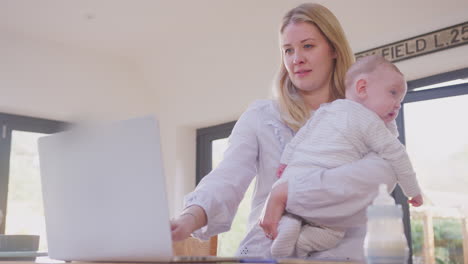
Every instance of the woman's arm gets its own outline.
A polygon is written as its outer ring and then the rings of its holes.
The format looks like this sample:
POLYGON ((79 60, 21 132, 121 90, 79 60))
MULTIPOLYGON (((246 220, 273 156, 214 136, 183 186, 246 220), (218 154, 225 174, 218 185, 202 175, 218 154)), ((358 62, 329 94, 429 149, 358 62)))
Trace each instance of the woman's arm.
POLYGON ((257 172, 258 152, 257 130, 259 115, 258 104, 254 103, 240 118, 237 122, 229 138, 229 145, 224 154, 224 157, 218 167, 204 177, 195 190, 185 197, 185 204, 186 210, 175 220, 171 222, 173 228, 172 235, 175 239, 184 239, 192 233, 197 237, 201 239, 208 239, 212 236, 229 230, 239 204, 242 199, 247 188, 257 172), (198 208, 201 210, 190 211, 194 216, 188 215, 184 215, 185 211, 193 207, 198 208), (197 225, 193 225, 188 222, 197 217, 197 225), (180 230, 182 223, 189 225, 180 230))
POLYGON ((396 177, 393 170, 389 164, 374 153, 370 153, 361 160, 332 169, 325 170, 319 183, 312 185, 307 183, 306 175, 302 181, 297 179, 290 179, 286 182, 275 185, 269 197, 265 211, 261 220, 261 226, 266 233, 276 234, 277 223, 281 215, 277 212, 283 210, 286 203, 286 211, 301 216, 312 222, 329 226, 333 226, 348 227, 362 225, 365 221, 365 210, 377 193, 379 183, 386 183, 391 191, 396 185, 396 177))
POLYGON ((199 229, 207 224, 207 217, 205 212, 202 207, 196 205, 192 205, 184 209, 182 213, 175 219, 171 221, 171 225, 172 241, 180 241, 185 239, 190 236, 191 233, 196 230, 199 229))
POLYGON ((395 186, 397 181, 396 176, 390 164, 372 152, 360 160, 333 169, 325 170, 318 184, 311 185, 306 184, 308 175, 304 175, 304 180, 297 176, 293 179, 288 179, 288 200, 286 210, 291 213, 296 214, 308 220, 320 224, 335 226, 354 226, 359 225, 365 222, 365 211, 368 205, 371 203, 378 191, 378 185, 385 182, 391 191, 395 186))

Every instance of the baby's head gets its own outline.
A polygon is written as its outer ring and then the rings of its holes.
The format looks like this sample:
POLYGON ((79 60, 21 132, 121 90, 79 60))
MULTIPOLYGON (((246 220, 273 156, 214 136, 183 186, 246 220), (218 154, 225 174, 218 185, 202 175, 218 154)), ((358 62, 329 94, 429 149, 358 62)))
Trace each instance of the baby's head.
POLYGON ((401 102, 406 94, 407 88, 406 82, 403 75, 396 66, 382 57, 377 55, 371 55, 358 60, 351 66, 347 72, 345 80, 346 92, 346 98, 362 104, 366 107, 373 111, 386 123, 394 120, 397 116, 401 106, 401 102))

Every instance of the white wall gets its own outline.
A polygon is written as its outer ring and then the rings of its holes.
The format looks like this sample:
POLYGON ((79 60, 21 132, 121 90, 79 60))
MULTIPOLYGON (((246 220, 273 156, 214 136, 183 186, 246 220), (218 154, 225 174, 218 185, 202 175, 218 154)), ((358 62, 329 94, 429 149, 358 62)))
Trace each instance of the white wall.
POLYGON ((0 46, 0 56, 2 63, 0 63, 0 111, 8 113, 68 121, 79 119, 114 119, 123 118, 153 111, 152 98, 142 77, 140 69, 130 61, 65 46, 58 43, 46 42, 2 31, 0 46))

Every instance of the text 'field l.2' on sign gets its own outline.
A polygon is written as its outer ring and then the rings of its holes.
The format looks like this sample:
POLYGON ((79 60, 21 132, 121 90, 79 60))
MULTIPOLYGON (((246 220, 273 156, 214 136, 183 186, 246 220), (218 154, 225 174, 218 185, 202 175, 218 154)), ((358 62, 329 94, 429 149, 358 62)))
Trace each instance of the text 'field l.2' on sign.
POLYGON ((466 44, 468 44, 468 21, 460 24, 449 27, 425 34, 399 41, 376 48, 357 53, 355 54, 357 60, 358 58, 370 55, 380 55, 392 62, 395 62, 422 55, 466 44))

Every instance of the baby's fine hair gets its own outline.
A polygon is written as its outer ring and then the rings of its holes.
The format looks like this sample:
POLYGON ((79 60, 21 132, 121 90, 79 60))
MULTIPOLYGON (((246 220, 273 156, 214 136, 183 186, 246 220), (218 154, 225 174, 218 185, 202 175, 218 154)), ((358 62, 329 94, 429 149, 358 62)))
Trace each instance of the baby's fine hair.
POLYGON ((383 57, 379 55, 371 55, 369 56, 363 57, 359 59, 353 64, 351 66, 348 70, 345 77, 345 87, 347 88, 352 87, 353 83, 358 76, 364 74, 370 74, 380 67, 388 67, 398 73, 403 75, 399 69, 392 63, 387 60, 383 57))

